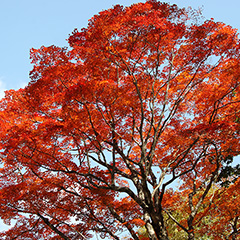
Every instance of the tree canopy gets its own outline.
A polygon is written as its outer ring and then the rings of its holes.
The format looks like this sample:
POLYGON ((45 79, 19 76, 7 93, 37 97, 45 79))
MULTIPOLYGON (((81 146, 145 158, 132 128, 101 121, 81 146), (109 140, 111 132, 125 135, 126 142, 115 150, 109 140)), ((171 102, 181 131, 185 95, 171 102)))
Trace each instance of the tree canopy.
POLYGON ((0 217, 7 223, 17 220, 9 230, 0 233, 1 239, 32 239, 92 239, 96 235, 108 239, 149 239, 153 240, 188 239, 237 239, 240 231, 239 217, 240 209, 239 167, 232 168, 232 158, 240 154, 240 127, 239 120, 240 98, 240 45, 236 29, 219 22, 199 19, 196 12, 153 0, 126 7, 117 5, 94 16, 86 28, 76 30, 68 37, 69 48, 53 46, 32 49, 30 55, 33 66, 28 86, 23 89, 8 91, 0 103, 0 152, 1 156, 0 175, 0 217))

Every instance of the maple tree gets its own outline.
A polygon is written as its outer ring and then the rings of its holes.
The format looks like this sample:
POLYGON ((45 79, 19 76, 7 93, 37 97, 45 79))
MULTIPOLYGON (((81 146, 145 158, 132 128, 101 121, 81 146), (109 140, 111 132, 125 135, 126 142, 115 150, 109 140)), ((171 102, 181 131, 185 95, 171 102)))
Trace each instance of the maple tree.
POLYGON ((193 11, 179 8, 175 5, 150 0, 129 7, 115 6, 111 9, 101 12, 90 20, 87 28, 76 30, 68 37, 69 48, 51 46, 30 50, 33 69, 30 73, 31 81, 24 89, 8 91, 0 103, 1 148, 0 189, 0 217, 7 223, 16 222, 10 229, 1 233, 0 237, 4 239, 92 239, 95 233, 106 239, 120 239, 127 233, 127 239, 176 239, 178 233, 190 240, 203 236, 216 239, 236 239, 240 232, 239 213, 239 188, 238 169, 227 171, 224 163, 240 153, 239 135, 240 83, 240 45, 236 30, 222 23, 211 20, 199 21, 193 11), (138 229, 144 229, 144 235, 138 229), (226 180, 228 184, 221 186, 226 180))

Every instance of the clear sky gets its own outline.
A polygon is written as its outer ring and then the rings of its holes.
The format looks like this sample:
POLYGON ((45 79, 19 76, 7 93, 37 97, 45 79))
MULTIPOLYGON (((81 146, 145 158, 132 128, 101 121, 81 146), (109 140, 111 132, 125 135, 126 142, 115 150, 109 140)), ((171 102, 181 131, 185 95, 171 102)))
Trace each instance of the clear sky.
MULTIPOLYGON (((95 14, 102 10, 107 9, 116 4, 127 6, 140 1, 134 0, 44 0, 0 0, 0 91, 0 97, 3 97, 3 91, 9 89, 17 89, 26 85, 29 81, 28 74, 32 67, 29 58, 29 50, 32 48, 38 48, 43 45, 47 46, 52 45, 63 46, 67 46, 66 40, 71 32, 76 28, 80 29, 87 26, 88 20, 95 14)), ((230 25, 235 28, 240 29, 240 0, 235 0, 167 0, 165 2, 174 3, 181 7, 191 6, 194 8, 203 7, 203 16, 208 19, 213 17, 216 21, 220 21, 230 25)), ((0 222, 0 231, 5 226, 0 222)))
MULTIPOLYGON (((76 28, 80 29, 87 26, 88 19, 100 11, 111 7, 116 4, 129 5, 140 1, 134 0, 44 0, 0 0, 0 30, 1 34, 0 43, 0 97, 3 97, 3 90, 14 88, 17 89, 26 85, 29 81, 28 74, 32 67, 29 58, 29 51, 32 47, 37 49, 43 45, 48 46, 48 45, 67 46, 66 40, 71 32, 76 28)), ((213 18, 228 24, 240 30, 240 16, 239 12, 240 6, 240 0, 169 0, 168 2, 177 4, 181 7, 191 6, 195 8, 203 6, 203 15, 207 18, 213 18)))

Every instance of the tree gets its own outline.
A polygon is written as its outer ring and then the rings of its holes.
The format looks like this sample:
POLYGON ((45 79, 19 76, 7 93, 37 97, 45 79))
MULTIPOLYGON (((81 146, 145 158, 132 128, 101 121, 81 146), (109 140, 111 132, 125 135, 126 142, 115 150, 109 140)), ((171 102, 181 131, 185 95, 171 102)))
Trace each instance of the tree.
POLYGON ((238 177, 227 186, 220 187, 218 195, 214 189, 217 183, 224 175, 225 160, 240 154, 239 142, 240 70, 240 45, 236 30, 222 23, 211 20, 200 21, 194 11, 179 8, 175 5, 150 0, 129 7, 115 6, 111 9, 101 12, 90 20, 87 28, 72 33, 68 39, 69 49, 53 46, 30 50, 33 69, 30 73, 31 80, 27 87, 16 91, 10 90, 0 102, 1 154, 0 216, 7 224, 13 219, 17 220, 14 226, 0 235, 4 239, 83 239, 92 238, 95 233, 104 238, 121 239, 123 231, 127 231, 127 239, 142 239, 139 229, 145 228, 148 239, 174 240, 169 222, 174 222, 177 230, 186 238, 190 240, 196 239, 200 234, 223 239, 219 233, 221 224, 232 224, 233 228, 223 232, 228 239, 236 239, 239 232, 239 213, 234 206, 239 206, 239 199, 234 193, 239 187, 238 177), (233 218, 225 219, 226 213, 233 218), (206 221, 210 224, 206 230, 206 221), (210 216, 215 216, 211 219, 205 220, 210 216), (229 201, 224 201, 228 195, 229 201))

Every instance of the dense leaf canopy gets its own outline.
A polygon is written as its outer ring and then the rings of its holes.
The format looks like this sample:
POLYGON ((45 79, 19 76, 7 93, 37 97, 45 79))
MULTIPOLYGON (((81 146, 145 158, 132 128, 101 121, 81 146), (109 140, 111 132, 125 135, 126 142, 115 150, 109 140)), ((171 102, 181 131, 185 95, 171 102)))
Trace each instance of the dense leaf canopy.
POLYGON ((240 229, 239 169, 231 166, 232 159, 240 153, 239 135, 240 83, 240 45, 236 30, 222 23, 211 20, 203 20, 192 10, 180 9, 176 6, 151 0, 128 7, 116 6, 90 18, 88 27, 73 32, 68 38, 69 48, 51 46, 30 50, 33 69, 30 73, 31 81, 24 89, 8 91, 0 103, 0 150, 1 157, 0 180, 0 217, 8 224, 15 218, 16 224, 0 235, 1 239, 37 239, 92 239, 96 234, 108 239, 171 239, 237 239, 240 229))

